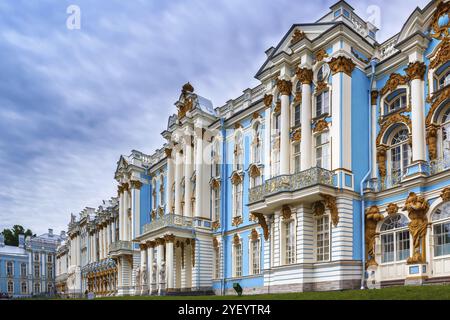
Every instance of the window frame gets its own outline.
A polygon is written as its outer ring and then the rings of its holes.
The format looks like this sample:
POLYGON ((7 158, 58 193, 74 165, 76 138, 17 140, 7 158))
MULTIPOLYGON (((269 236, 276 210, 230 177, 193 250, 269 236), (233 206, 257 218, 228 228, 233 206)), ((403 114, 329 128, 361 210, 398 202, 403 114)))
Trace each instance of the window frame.
POLYGON ((324 213, 319 216, 315 216, 314 227, 314 241, 315 245, 314 256, 314 260, 318 263, 323 263, 331 261, 332 249, 332 236, 331 219, 329 213, 324 213), (319 241, 323 242, 328 241, 328 245, 323 245, 319 247, 319 241), (319 236, 322 236, 321 240, 319 240, 319 236), (328 228, 324 229, 325 225, 328 228), (319 257, 320 256, 323 258, 319 259, 319 257), (321 229, 318 229, 320 225, 321 229))
POLYGON ((319 133, 318 133, 313 136, 314 140, 314 160, 316 167, 322 168, 328 170, 332 169, 331 168, 331 147, 330 136, 330 132, 329 130, 325 130, 319 133), (321 144, 319 146, 317 143, 317 138, 323 136, 326 135, 327 139, 325 143, 321 140, 321 144), (321 161, 321 165, 318 165, 318 162, 317 151, 320 147, 321 152, 321 156, 320 157, 321 161), (327 152, 326 157, 324 157, 324 153, 323 151, 326 146, 327 152), (326 164, 324 166, 324 159, 326 160, 326 164))
POLYGON ((402 263, 406 263, 407 259, 411 256, 412 245, 411 236, 409 232, 408 226, 409 220, 405 215, 401 214, 397 214, 395 215, 386 217, 380 227, 379 238, 381 251, 380 264, 382 265, 386 265, 402 263), (386 243, 384 239, 389 236, 393 240, 388 243, 392 250, 388 252, 392 255, 392 259, 386 259, 385 251, 386 243), (407 242, 409 248, 400 250, 399 247, 399 243, 404 243, 402 242, 407 242), (399 240, 399 235, 401 235, 408 234, 408 242, 403 239, 399 240), (387 230, 382 230, 388 223, 395 224, 387 230), (400 252, 407 251, 406 257, 400 257, 400 252), (398 218, 397 222, 392 220, 398 218))

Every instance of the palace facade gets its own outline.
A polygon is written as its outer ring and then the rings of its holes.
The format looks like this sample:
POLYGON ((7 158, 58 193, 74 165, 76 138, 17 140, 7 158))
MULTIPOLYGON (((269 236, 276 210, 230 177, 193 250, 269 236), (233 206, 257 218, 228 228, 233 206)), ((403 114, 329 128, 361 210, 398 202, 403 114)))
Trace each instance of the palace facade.
POLYGON ((219 107, 195 91, 190 82, 183 86, 175 105, 178 112, 170 117, 162 135, 167 142, 150 156, 134 149, 130 155, 119 157, 115 176, 118 186, 117 196, 97 209, 88 208, 70 221, 67 241, 59 248, 57 269, 60 291, 72 295, 92 291, 101 295, 187 294, 230 294, 239 285, 246 294, 322 290, 336 290, 395 285, 450 282, 450 33, 450 1, 434 1, 412 13, 399 32, 383 43, 376 42, 377 28, 357 15, 347 2, 339 1, 320 19, 314 23, 294 24, 277 45, 266 50, 267 59, 257 72, 258 86, 244 90, 242 95, 219 107))
POLYGON ((61 235, 54 234, 52 228, 46 233, 36 237, 26 237, 23 235, 19 235, 19 242, 18 246, 5 245, 4 235, 0 233, 0 292, 14 298, 25 298, 33 296, 52 296, 57 292, 55 279, 56 275, 56 270, 55 265, 57 248, 65 238, 65 232, 61 232, 61 235))

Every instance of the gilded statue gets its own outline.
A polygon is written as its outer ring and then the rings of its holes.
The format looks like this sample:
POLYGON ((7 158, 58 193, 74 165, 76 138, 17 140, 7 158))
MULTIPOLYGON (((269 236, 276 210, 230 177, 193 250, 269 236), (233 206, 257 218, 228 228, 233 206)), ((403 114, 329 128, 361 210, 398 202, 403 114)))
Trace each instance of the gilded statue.
POLYGON ((408 226, 411 235, 413 239, 413 253, 412 257, 408 258, 407 263, 410 264, 421 263, 425 263, 426 259, 426 237, 428 224, 427 213, 429 206, 428 202, 426 201, 424 197, 416 195, 414 192, 411 192, 408 197, 404 206, 403 211, 407 211, 409 218, 411 221, 408 226))
POLYGON ((375 259, 375 239, 377 235, 376 229, 378 222, 383 220, 384 216, 380 212, 378 206, 372 206, 366 211, 365 220, 365 241, 366 263, 366 269, 370 266, 376 266, 378 265, 375 259))
POLYGON ((384 148, 377 150, 377 159, 379 171, 380 176, 383 178, 386 176, 386 151, 384 148))
POLYGON ((430 125, 427 131, 426 142, 428 146, 430 160, 436 160, 437 156, 437 130, 436 126, 432 125, 430 125))

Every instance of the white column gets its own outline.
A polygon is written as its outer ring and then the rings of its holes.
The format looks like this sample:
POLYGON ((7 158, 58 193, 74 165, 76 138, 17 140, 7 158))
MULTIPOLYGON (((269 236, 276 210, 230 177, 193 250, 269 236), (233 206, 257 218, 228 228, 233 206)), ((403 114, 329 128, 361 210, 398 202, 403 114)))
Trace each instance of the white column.
POLYGON ((77 236, 77 265, 81 266, 81 238, 79 234, 77 236))
POLYGON ((166 247, 166 256, 167 284, 166 288, 174 289, 174 237, 173 235, 169 235, 165 237, 166 247))
POLYGON ((289 98, 291 93, 292 85, 290 81, 284 80, 278 80, 278 88, 280 92, 281 106, 281 119, 280 142, 280 175, 286 175, 290 174, 290 136, 289 138, 290 130, 290 116, 289 108, 290 100, 289 98))
POLYGON ((311 120, 312 116, 311 97, 311 86, 313 75, 312 69, 303 68, 298 70, 298 75, 302 84, 302 92, 301 115, 301 146, 300 144, 301 152, 301 170, 309 170, 312 166, 312 139, 311 120))
POLYGON ((191 203, 191 188, 192 190, 191 182, 191 178, 193 173, 192 166, 192 146, 191 144, 192 138, 189 134, 189 136, 186 136, 185 153, 185 160, 184 164, 185 170, 185 192, 184 203, 185 201, 184 210, 184 216, 192 216, 191 203))
MULTIPOLYGON (((148 274, 147 255, 147 248, 146 244, 140 244, 140 249, 141 257, 140 262, 141 266, 141 274, 145 273, 144 272, 148 274)), ((143 294, 144 294, 147 289, 148 281, 147 279, 147 284, 141 283, 140 293, 143 294)))
POLYGON ((165 192, 166 200, 165 198, 166 208, 166 213, 172 212, 171 211, 171 209, 174 204, 172 202, 173 197, 172 196, 172 186, 174 182, 174 162, 172 156, 172 149, 166 149, 167 163, 167 172, 165 192))
POLYGON ((132 183, 132 188, 131 190, 133 198, 132 201, 132 225, 133 227, 132 236, 130 240, 140 235, 140 191, 141 185, 140 181, 136 181, 132 183))
POLYGON ((123 207, 124 201, 123 194, 124 193, 119 191, 119 214, 118 218, 119 228, 119 239, 117 240, 123 240, 124 238, 123 231, 124 229, 123 224, 124 220, 123 215, 123 207))
POLYGON ((264 101, 266 109, 265 108, 264 142, 264 177, 266 180, 269 179, 271 170, 270 168, 271 142, 271 108, 272 104, 273 96, 266 96, 264 101))
POLYGON ((152 241, 148 242, 147 243, 147 258, 148 278, 148 282, 150 286, 149 288, 151 291, 151 285, 154 284, 153 281, 153 267, 154 253, 154 249, 155 243, 152 241))
POLYGON ((176 150, 175 172, 175 214, 178 215, 182 215, 181 208, 181 177, 182 161, 181 159, 182 155, 180 151, 181 150, 176 150))
MULTIPOLYGON (((203 217, 203 209, 202 202, 203 198, 202 194, 203 190, 203 150, 203 142, 202 135, 203 137, 202 127, 197 129, 201 131, 196 133, 196 152, 195 156, 196 176, 195 204, 195 217, 203 217)), ((173 242, 172 245, 173 248, 173 242)))
MULTIPOLYGON (((421 161, 426 161, 425 122, 424 93, 424 76, 426 67, 422 61, 412 61, 406 70, 408 75, 411 80, 411 111, 412 133, 412 162, 421 161)), ((415 56, 410 56, 410 61, 416 59, 420 56, 413 55, 415 56)))
POLYGON ((156 280, 157 284, 159 284, 161 279, 159 279, 159 277, 160 271, 162 267, 162 263, 164 259, 164 239, 160 238, 156 239, 156 244, 158 245, 157 256, 157 271, 156 280))
POLYGON ((115 233, 116 227, 115 223, 114 218, 111 219, 113 219, 111 223, 111 243, 114 243, 115 241, 115 233))
POLYGON ((128 216, 129 202, 129 197, 128 186, 124 191, 124 213, 123 211, 124 219, 124 239, 125 241, 129 241, 130 240, 129 229, 129 220, 128 216))

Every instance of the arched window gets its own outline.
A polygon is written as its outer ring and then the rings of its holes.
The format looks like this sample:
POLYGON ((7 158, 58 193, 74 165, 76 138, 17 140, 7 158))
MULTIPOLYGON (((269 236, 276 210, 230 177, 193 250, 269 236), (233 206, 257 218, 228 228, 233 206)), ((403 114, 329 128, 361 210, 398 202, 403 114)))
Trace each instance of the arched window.
POLYGON ((408 166, 410 163, 410 158, 409 133, 406 128, 402 128, 399 130, 395 131, 392 137, 389 150, 390 154, 390 165, 391 179, 393 184, 398 183, 401 179, 402 175, 404 175, 408 166))
POLYGON ((12 295, 13 293, 14 295, 14 282, 12 281, 8 281, 8 287, 7 285, 8 294, 12 295))
POLYGON ((407 94, 406 89, 400 89, 393 92, 385 98, 384 103, 384 115, 386 115, 407 107, 407 94))
POLYGON ((252 157, 253 163, 260 163, 261 161, 261 147, 262 143, 261 132, 261 126, 259 122, 257 122, 254 126, 253 134, 252 149, 252 157))
POLYGON ((432 215, 433 230, 434 244, 434 255, 435 257, 447 255, 450 255, 450 202, 446 202, 438 207, 432 215))
POLYGON ((410 255, 410 235, 407 227, 408 225, 408 220, 403 214, 397 214, 386 218, 381 228, 380 237, 381 235, 381 249, 382 257, 381 259, 382 263, 386 263, 406 260, 410 255))
POLYGON ((243 140, 242 133, 241 131, 237 131, 235 137, 234 162, 234 163, 235 170, 242 170, 243 166, 243 140))
POLYGON ((6 269, 7 273, 6 271, 8 277, 12 277, 13 275, 13 262, 9 261, 8 261, 6 265, 7 267, 6 266, 7 271, 6 269))
POLYGON ((447 63, 437 70, 435 77, 436 81, 437 81, 438 89, 442 89, 450 84, 450 67, 448 63, 447 63))
POLYGON ((329 136, 329 131, 325 131, 315 136, 315 152, 316 166, 322 168, 329 170, 331 166, 330 159, 329 136))

